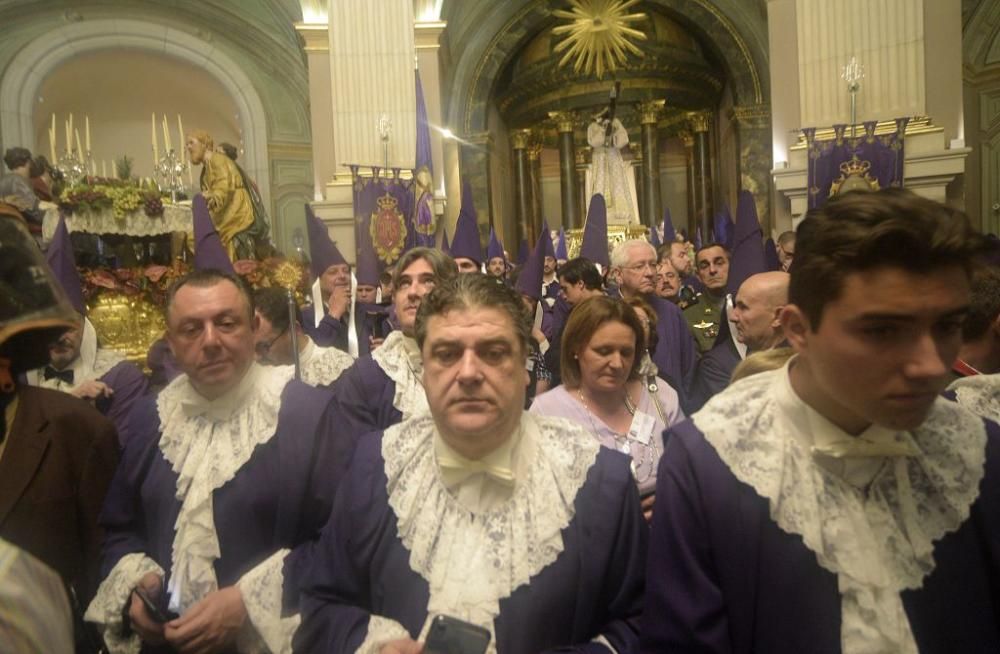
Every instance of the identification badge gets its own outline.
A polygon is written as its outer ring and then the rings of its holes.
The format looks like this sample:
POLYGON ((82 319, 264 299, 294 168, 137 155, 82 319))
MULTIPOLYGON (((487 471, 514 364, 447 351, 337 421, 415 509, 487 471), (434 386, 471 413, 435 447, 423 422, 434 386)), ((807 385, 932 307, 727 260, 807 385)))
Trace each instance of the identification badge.
POLYGON ((649 445, 652 440, 653 431, 655 428, 655 417, 637 410, 631 423, 629 435, 630 439, 645 445, 649 445))

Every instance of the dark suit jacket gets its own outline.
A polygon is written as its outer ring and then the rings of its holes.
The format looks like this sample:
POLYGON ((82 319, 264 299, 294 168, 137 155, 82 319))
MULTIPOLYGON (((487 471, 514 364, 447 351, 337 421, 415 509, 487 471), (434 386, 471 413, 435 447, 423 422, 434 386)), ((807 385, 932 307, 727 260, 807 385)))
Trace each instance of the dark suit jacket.
POLYGON ((85 607, 96 590, 102 538, 97 525, 97 518, 119 458, 117 437, 113 424, 86 402, 62 392, 23 385, 18 387, 19 402, 12 429, 0 462, 0 536, 27 551, 54 569, 75 589, 81 604, 85 607))

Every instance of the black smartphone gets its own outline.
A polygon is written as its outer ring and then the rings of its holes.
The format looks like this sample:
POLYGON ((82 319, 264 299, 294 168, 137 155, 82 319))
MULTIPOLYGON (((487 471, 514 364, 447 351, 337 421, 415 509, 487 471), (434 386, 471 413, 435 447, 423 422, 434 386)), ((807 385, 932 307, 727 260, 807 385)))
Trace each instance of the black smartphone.
POLYGON ((388 315, 380 311, 366 311, 366 317, 372 338, 377 339, 383 339, 387 336, 389 331, 386 324, 388 319, 388 315))
POLYGON ((149 616, 156 622, 162 624, 167 622, 177 616, 172 616, 155 601, 150 596, 144 588, 137 586, 133 590, 143 603, 149 616))
POLYGON ((433 620, 424 644, 423 654, 484 654, 490 642, 490 634, 488 630, 479 626, 448 616, 438 615, 433 620))

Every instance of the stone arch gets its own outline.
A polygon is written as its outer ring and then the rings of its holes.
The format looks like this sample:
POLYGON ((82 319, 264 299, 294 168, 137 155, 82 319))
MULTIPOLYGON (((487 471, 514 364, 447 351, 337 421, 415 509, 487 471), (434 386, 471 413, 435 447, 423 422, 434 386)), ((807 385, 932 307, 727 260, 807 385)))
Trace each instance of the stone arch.
MULTIPOLYGON (((546 0, 530 0, 518 6, 514 3, 493 4, 492 15, 479 21, 480 28, 470 30, 461 37, 464 42, 477 45, 466 49, 457 63, 451 86, 452 103, 449 108, 449 124, 456 125, 467 135, 486 132, 488 108, 494 88, 494 81, 510 59, 529 38, 551 20, 550 3, 546 0), (487 38, 477 38, 484 32, 491 33, 497 23, 503 25, 487 38)), ((769 103, 766 44, 763 51, 757 38, 740 30, 730 16, 711 0, 650 0, 650 4, 662 9, 681 22, 689 26, 713 52, 723 66, 732 85, 736 105, 756 105, 769 103)))
POLYGON ((95 50, 120 48, 145 50, 180 59, 201 68, 217 79, 230 95, 238 108, 243 129, 245 154, 243 159, 248 174, 257 181, 266 206, 270 201, 270 170, 268 156, 266 112, 254 85, 235 60, 211 44, 185 32, 155 23, 138 20, 96 19, 67 25, 47 32, 24 47, 11 61, 0 81, 0 132, 8 143, 34 143, 32 117, 38 90, 46 76, 64 62, 80 53, 95 50))

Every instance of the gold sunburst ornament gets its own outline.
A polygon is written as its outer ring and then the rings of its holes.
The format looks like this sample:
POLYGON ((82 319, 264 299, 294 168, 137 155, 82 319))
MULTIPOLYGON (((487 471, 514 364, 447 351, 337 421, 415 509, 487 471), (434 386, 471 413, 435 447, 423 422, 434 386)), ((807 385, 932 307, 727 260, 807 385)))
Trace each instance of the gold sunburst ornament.
POLYGON ((575 58, 574 71, 578 73, 595 74, 600 80, 606 71, 612 73, 625 62, 629 53, 642 57, 643 53, 632 40, 646 40, 646 34, 629 26, 646 18, 644 13, 627 13, 640 0, 568 0, 572 10, 554 10, 553 15, 559 18, 568 19, 570 23, 553 28, 553 35, 568 35, 553 48, 557 54, 566 51, 559 63, 562 67, 575 58))

